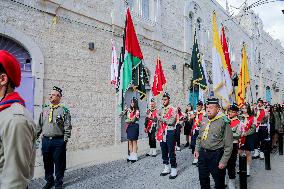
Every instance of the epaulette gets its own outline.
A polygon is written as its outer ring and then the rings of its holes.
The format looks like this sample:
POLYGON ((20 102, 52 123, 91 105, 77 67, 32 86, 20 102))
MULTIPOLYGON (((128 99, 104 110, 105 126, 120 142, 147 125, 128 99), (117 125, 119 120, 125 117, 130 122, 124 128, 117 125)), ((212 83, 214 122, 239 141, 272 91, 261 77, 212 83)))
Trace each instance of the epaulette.
POLYGON ((49 105, 47 104, 43 104, 42 107, 43 108, 49 107, 49 105))
POLYGON ((60 107, 62 107, 64 111, 64 113, 70 113, 69 109, 63 105, 60 105, 60 107))
POLYGON ((230 119, 226 116, 222 116, 222 120, 223 119, 225 123, 230 123, 230 119))

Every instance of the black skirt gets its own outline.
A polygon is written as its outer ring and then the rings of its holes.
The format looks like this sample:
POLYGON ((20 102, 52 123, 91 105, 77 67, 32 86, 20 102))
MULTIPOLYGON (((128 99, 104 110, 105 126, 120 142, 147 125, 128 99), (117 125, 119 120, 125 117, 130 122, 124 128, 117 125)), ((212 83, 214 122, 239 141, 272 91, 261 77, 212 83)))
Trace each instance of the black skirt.
POLYGON ((255 139, 256 138, 255 134, 251 134, 251 135, 246 136, 245 140, 245 144, 240 148, 243 150, 250 151, 254 151, 254 147, 255 139))
POLYGON ((185 121, 184 131, 184 135, 191 135, 192 126, 192 124, 193 126, 192 121, 185 121))
POLYGON ((139 124, 137 123, 131 123, 127 128, 126 133, 127 131, 127 139, 131 141, 133 141, 138 140, 139 132, 139 124))

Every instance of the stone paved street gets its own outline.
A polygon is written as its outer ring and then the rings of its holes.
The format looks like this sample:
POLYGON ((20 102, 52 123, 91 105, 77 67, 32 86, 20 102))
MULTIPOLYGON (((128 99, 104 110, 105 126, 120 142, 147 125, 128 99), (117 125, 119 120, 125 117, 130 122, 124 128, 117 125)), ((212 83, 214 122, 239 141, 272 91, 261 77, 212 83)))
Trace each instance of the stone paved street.
MULTIPOLYGON (((161 153, 155 158, 151 158, 142 156, 138 162, 133 164, 128 163, 124 160, 112 161, 114 162, 89 167, 71 171, 67 171, 65 179, 65 188, 68 189, 79 189, 77 188, 91 189, 97 188, 102 189, 116 188, 131 189, 136 188, 141 189, 145 188, 158 189, 172 188, 185 189, 190 188, 192 189, 199 188, 198 171, 195 166, 191 165, 192 159, 191 150, 187 149, 183 149, 181 152, 177 152, 178 170, 179 176, 174 180, 169 180, 168 177, 160 177, 159 175, 163 167, 161 160, 161 153)), ((251 174, 252 176, 248 178, 248 189, 280 189, 284 184, 284 182, 281 176, 284 172, 284 158, 276 153, 271 156, 272 166, 272 171, 264 171, 264 161, 258 160, 254 160, 252 167, 251 174), (281 166, 277 166, 278 162, 281 166)), ((44 184, 43 179, 37 179, 31 183, 30 188, 35 189, 41 188, 44 184)))

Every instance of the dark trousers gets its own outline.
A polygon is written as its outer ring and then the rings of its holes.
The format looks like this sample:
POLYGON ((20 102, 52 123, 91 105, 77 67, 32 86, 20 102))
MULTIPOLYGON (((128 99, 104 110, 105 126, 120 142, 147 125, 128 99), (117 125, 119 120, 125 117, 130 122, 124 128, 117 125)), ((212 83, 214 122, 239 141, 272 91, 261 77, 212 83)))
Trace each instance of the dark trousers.
POLYGON ((175 131, 173 130, 169 130, 168 132, 167 130, 166 141, 167 142, 163 142, 163 140, 160 144, 162 153, 163 164, 169 165, 168 164, 170 159, 170 163, 172 168, 176 168, 177 166, 176 160, 175 147, 175 131))
POLYGON ((229 179, 235 179, 236 177, 236 164, 238 152, 238 143, 233 143, 233 148, 232 153, 229 160, 228 159, 227 168, 229 179))
POLYGON ((192 136, 191 140, 191 144, 192 154, 194 154, 196 143, 196 141, 199 135, 199 130, 195 130, 195 132, 192 136))
POLYGON ((226 169, 222 169, 222 170, 218 168, 219 162, 221 159, 224 151, 221 149, 213 151, 209 151, 204 149, 201 149, 199 153, 198 166, 199 173, 199 177, 201 188, 202 189, 210 189, 210 174, 211 174, 214 180, 216 189, 224 189, 225 187, 225 179, 226 169))
POLYGON ((148 132, 149 142, 150 149, 151 148, 156 148, 156 140, 155 135, 156 129, 154 128, 153 127, 151 132, 148 132))
POLYGON ((265 139, 268 139, 269 137, 268 130, 267 126, 259 126, 259 129, 257 133, 256 134, 256 138, 255 149, 261 148, 259 149, 261 150, 259 151, 264 152, 265 139))
POLYGON ((45 173, 45 179, 48 183, 55 183, 55 185, 56 186, 62 186, 63 182, 64 173, 66 168, 66 141, 65 143, 63 137, 56 138, 54 139, 50 139, 46 137, 44 137, 42 141, 42 152, 44 165, 45 173), (54 170, 54 165, 55 167, 55 174, 56 178, 55 182, 54 181, 54 176, 53 178, 54 170))
POLYGON ((176 144, 179 148, 180 146, 180 136, 182 125, 178 124, 176 126, 175 136, 176 138, 176 144))

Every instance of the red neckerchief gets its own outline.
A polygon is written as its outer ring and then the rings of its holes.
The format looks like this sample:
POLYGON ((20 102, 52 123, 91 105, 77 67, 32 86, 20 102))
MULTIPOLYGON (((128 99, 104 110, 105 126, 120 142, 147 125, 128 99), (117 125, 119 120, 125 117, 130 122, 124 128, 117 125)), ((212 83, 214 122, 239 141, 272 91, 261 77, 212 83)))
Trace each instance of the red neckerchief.
POLYGON ((201 111, 199 112, 197 112, 197 119, 195 119, 192 129, 193 130, 197 128, 200 124, 202 122, 203 116, 203 112, 201 111))
POLYGON ((21 105, 25 106, 25 102, 20 96, 17 92, 13 92, 8 94, 7 94, 5 98, 0 102, 0 112, 7 108, 9 108, 12 104, 17 103, 21 104, 21 105))
MULTIPOLYGON (((163 139, 163 133, 165 132, 167 125, 166 123, 161 123, 161 126, 158 130, 156 137, 157 141, 162 141, 163 139)), ((171 117, 174 111, 173 107, 170 107, 168 111, 164 116, 164 119, 169 120, 171 117)))
MULTIPOLYGON (((148 133, 151 128, 153 126, 151 125, 155 122, 153 120, 149 119, 148 120, 146 129, 148 133)), ((156 118, 158 113, 158 110, 156 109, 152 111, 150 109, 151 113, 151 118, 156 118)))
MULTIPOLYGON (((247 132, 249 131, 251 127, 254 122, 254 117, 252 116, 246 117, 245 115, 244 127, 241 129, 246 132, 247 132)), ((245 143, 246 137, 244 136, 240 138, 239 141, 239 147, 243 146, 245 143)))
POLYGON ((265 116, 265 110, 263 109, 259 109, 257 113, 257 123, 256 125, 257 129, 263 120, 265 116))
POLYGON ((236 117, 234 118, 232 118, 230 123, 230 127, 233 128, 237 126, 239 123, 240 125, 240 120, 236 117))

